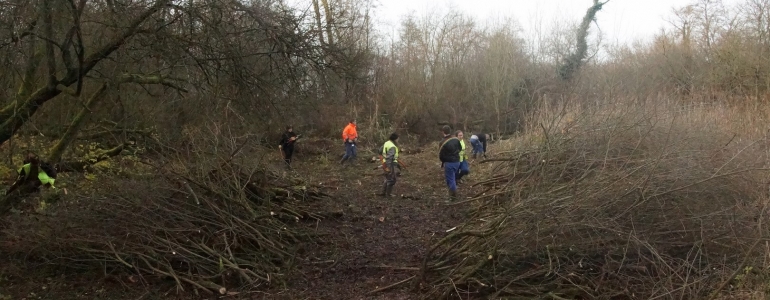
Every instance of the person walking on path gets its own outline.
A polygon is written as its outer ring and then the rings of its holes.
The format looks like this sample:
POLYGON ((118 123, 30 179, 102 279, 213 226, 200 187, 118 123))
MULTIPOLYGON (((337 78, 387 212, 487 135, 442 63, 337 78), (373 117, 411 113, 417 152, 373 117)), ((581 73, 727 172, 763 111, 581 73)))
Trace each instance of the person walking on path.
POLYGON ((282 154, 284 160, 286 164, 289 169, 291 168, 292 154, 293 156, 295 142, 298 138, 297 134, 293 131, 293 127, 290 125, 286 127, 286 131, 283 134, 278 147, 282 154))
POLYGON ((356 142, 358 137, 356 127, 357 123, 355 119, 351 119, 348 125, 344 129, 342 133, 342 137, 344 142, 345 148, 345 153, 340 162, 341 166, 347 161, 353 162, 357 155, 356 142))
POLYGON ((460 163, 460 155, 461 145, 459 140, 451 135, 451 129, 447 124, 442 127, 443 138, 439 147, 439 158, 444 169, 445 180, 449 190, 450 200, 453 200, 457 198, 456 176, 459 171, 460 163))
POLYGON ((397 168, 400 168, 398 160, 399 154, 399 149, 395 143, 399 136, 397 133, 392 133, 389 138, 389 140, 384 143, 380 154, 382 158, 383 169, 385 173, 385 180, 383 184, 383 191, 382 196, 387 197, 391 197, 393 188, 395 186, 397 179, 397 168))
POLYGON ((489 134, 482 133, 473 134, 470 138, 470 140, 472 147, 472 158, 476 160, 477 154, 481 154, 486 159, 487 141, 489 138, 489 134))
POLYGON ((455 135, 460 142, 461 148, 459 155, 460 164, 458 172, 456 179, 459 184, 462 178, 470 173, 469 164, 466 150, 466 146, 464 140, 464 136, 462 131, 458 130, 455 135))

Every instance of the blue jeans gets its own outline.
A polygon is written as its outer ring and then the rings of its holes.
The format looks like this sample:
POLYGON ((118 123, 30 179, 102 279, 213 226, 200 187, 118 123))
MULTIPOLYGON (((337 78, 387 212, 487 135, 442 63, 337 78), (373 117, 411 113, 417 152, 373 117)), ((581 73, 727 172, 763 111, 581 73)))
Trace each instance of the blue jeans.
POLYGON ((444 162, 444 168, 445 178, 448 188, 453 192, 457 190, 456 181, 456 177, 458 173, 460 166, 460 162, 444 162))
POLYGON ((473 149, 472 150, 472 154, 480 154, 484 153, 484 151, 482 143, 477 139, 471 139, 470 141, 473 149))
POLYGON ((464 176, 469 174, 470 172, 469 168, 469 164, 467 160, 463 160, 465 161, 460 162, 458 173, 456 177, 457 180, 459 180, 464 176))
POLYGON ((342 159, 343 162, 347 160, 351 160, 356 158, 357 156, 357 149, 355 143, 351 143, 347 142, 345 144, 345 154, 342 159))

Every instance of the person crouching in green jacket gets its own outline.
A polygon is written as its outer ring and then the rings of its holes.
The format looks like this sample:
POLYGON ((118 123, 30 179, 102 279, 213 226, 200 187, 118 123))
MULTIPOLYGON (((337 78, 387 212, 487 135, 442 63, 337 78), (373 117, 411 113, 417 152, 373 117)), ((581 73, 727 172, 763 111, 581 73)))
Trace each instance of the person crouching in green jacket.
POLYGON ((31 192, 42 186, 45 186, 55 188, 56 170, 50 164, 42 162, 39 160, 38 156, 30 152, 23 162, 24 164, 18 171, 19 174, 16 181, 9 189, 6 194, 10 194, 12 192, 22 186, 28 186, 31 192), (28 176, 31 174, 37 174, 37 176, 28 176))

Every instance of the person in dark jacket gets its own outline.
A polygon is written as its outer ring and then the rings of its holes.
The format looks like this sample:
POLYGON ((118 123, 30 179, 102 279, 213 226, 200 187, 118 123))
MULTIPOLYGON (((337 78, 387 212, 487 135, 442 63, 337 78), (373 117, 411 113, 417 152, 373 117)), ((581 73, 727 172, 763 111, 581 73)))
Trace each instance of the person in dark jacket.
POLYGON ((486 158, 487 142, 489 138, 489 134, 482 133, 473 134, 470 138, 470 140, 472 147, 472 155, 473 159, 476 159, 478 153, 479 154, 486 158))
POLYGON ((290 125, 286 127, 286 132, 284 132, 280 141, 279 145, 279 149, 281 150, 283 158, 287 166, 287 168, 291 168, 290 164, 291 164, 294 148, 295 142, 297 138, 297 134, 293 132, 293 127, 290 125))
POLYGON ((442 127, 443 138, 439 147, 439 158, 444 169, 445 179, 449 190, 450 198, 455 199, 457 195, 456 177, 460 167, 460 160, 461 144, 458 138, 451 135, 451 128, 447 125, 442 127))

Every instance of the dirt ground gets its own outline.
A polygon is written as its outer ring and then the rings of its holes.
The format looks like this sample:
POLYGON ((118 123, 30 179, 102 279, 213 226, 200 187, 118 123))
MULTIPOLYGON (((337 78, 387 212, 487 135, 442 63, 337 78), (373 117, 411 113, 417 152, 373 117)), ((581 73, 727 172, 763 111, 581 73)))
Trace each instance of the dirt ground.
MULTIPOLYGON (((380 169, 375 169, 378 163, 370 162, 371 154, 361 153, 355 164, 345 167, 339 166, 337 155, 297 155, 292 172, 324 187, 331 199, 314 203, 318 211, 334 216, 317 222, 303 222, 299 224, 320 236, 317 242, 305 245, 298 251, 295 266, 286 277, 288 281, 285 286, 273 286, 258 292, 242 292, 224 297, 214 296, 179 294, 170 281, 167 286, 140 286, 133 284, 126 274, 110 274, 74 275, 58 270, 41 272, 50 276, 21 277, 8 266, 0 266, 0 300, 11 299, 188 299, 192 298, 213 299, 218 298, 241 299, 417 299, 420 294, 413 289, 412 282, 401 284, 382 292, 370 293, 417 275, 425 252, 463 219, 463 205, 447 205, 448 194, 439 163, 433 150, 416 153, 403 153, 400 158, 407 165, 394 190, 396 197, 386 198, 376 195, 381 191, 384 178, 380 169)), ((460 197, 464 198, 479 192, 470 186, 481 176, 473 173, 475 165, 471 164, 472 174, 459 185, 460 197)))
MULTIPOLYGON (((402 155, 402 161, 407 165, 393 191, 398 196, 388 199, 375 195, 381 191, 384 178, 376 163, 367 162, 365 157, 360 157, 356 165, 342 169, 335 161, 322 166, 313 181, 328 187, 333 197, 324 207, 342 213, 342 217, 309 225, 310 229, 323 236, 319 244, 309 246, 306 258, 296 270, 297 274, 287 290, 279 294, 286 299, 416 299, 417 295, 412 289, 411 281, 380 293, 367 294, 377 289, 388 286, 418 274, 423 256, 433 243, 444 237, 448 230, 458 225, 462 217, 462 205, 447 205, 448 193, 437 157, 431 150, 413 155, 402 155)), ((471 186, 475 176, 468 176, 460 186, 461 198, 475 193, 471 186)), ((318 168, 317 164, 299 162, 296 167, 298 172, 305 172, 306 168, 318 168)))

